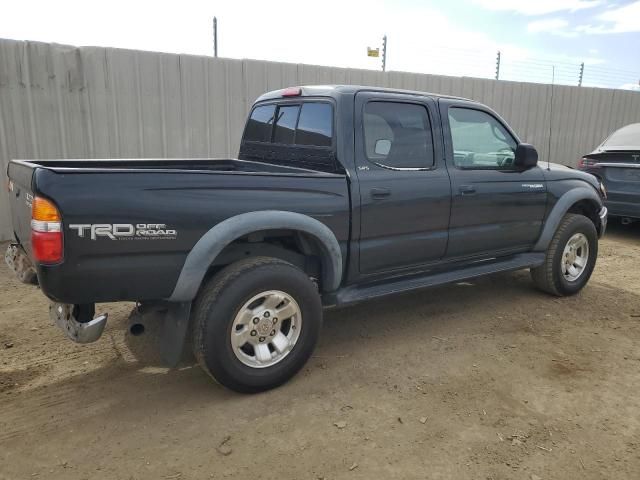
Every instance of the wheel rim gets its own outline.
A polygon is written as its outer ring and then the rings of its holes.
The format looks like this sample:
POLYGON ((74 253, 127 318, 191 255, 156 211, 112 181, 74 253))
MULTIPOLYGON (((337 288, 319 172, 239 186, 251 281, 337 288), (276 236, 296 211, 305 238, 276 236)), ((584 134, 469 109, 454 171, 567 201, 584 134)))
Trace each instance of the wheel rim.
POLYGON ((569 240, 565 246, 561 261, 561 270, 565 279, 569 281, 575 281, 585 272, 589 258, 589 243, 587 237, 581 233, 575 233, 569 240))
POLYGON ((300 307, 293 297, 282 291, 272 290, 257 294, 247 301, 240 309, 235 318, 230 332, 232 349, 237 358, 245 365, 255 368, 263 368, 275 365, 284 359, 291 351, 299 339, 301 329, 302 317, 300 307))

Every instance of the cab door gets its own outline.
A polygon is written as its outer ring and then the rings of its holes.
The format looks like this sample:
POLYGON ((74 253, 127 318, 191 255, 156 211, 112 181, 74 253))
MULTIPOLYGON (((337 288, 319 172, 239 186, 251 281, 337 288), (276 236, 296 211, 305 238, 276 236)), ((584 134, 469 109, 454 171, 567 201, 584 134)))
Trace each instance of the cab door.
POLYGON ((546 182, 542 171, 538 166, 524 170, 514 167, 515 150, 519 141, 497 115, 489 109, 476 103, 445 99, 439 101, 443 121, 445 144, 452 188, 451 220, 446 258, 476 256, 495 256, 526 251, 534 245, 540 235, 546 208, 547 196, 546 182))
POLYGON ((359 264, 361 274, 368 275, 399 269, 410 269, 437 261, 443 257, 446 250, 451 197, 450 183, 443 157, 439 116, 436 104, 432 98, 387 93, 361 92, 356 95, 355 108, 355 152, 356 170, 359 182, 361 207, 360 215, 359 264))

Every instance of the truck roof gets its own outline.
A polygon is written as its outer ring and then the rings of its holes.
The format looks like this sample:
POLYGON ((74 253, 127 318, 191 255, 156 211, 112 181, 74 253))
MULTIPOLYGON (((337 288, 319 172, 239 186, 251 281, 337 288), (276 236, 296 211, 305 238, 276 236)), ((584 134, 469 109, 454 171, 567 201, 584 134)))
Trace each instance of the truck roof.
POLYGON ((355 94, 361 91, 368 91, 403 94, 426 97, 444 98, 462 100, 477 103, 475 100, 454 96, 418 91, 373 86, 351 85, 308 85, 304 86, 296 86, 272 91, 265 93, 258 98, 256 102, 281 98, 288 96, 327 96, 336 97, 342 94, 355 94), (292 95, 291 92, 295 92, 296 88, 300 90, 299 94, 292 95))

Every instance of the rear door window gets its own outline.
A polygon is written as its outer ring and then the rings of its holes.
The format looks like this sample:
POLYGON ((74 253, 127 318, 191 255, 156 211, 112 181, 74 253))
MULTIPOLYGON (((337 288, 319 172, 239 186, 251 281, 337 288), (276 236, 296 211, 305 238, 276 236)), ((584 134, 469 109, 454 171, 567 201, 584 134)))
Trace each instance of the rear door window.
POLYGON ((429 115, 424 105, 383 101, 372 101, 366 104, 364 111, 363 124, 367 159, 380 166, 395 169, 425 169, 433 167, 434 159, 433 140, 429 115))
POLYGON ((245 130, 244 137, 245 141, 267 142, 271 142, 271 134, 275 111, 275 105, 263 105, 255 108, 251 114, 245 130))

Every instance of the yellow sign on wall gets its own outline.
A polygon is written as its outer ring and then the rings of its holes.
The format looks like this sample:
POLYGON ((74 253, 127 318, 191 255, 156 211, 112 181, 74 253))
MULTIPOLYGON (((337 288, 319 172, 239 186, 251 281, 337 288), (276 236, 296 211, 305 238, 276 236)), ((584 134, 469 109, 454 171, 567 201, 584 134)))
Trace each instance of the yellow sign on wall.
POLYGON ((367 55, 370 57, 379 57, 379 48, 371 49, 373 48, 367 47, 367 55))

